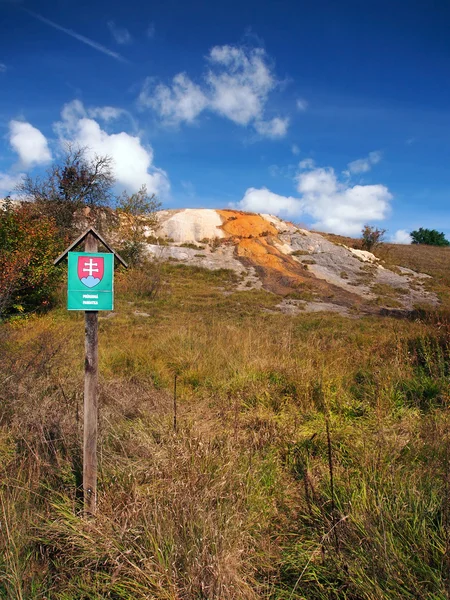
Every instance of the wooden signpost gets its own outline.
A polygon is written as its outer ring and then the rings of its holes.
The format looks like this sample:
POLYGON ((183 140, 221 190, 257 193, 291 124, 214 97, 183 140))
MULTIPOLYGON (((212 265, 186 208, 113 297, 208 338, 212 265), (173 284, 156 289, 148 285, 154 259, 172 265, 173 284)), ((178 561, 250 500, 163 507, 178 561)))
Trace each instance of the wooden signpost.
POLYGON ((57 266, 67 255, 69 260, 68 277, 68 310, 81 310, 85 312, 84 426, 83 431, 83 493, 85 514, 95 515, 97 503, 97 447, 98 425, 98 310, 113 310, 113 263, 115 257, 123 266, 127 267, 126 262, 109 245, 94 228, 89 228, 66 249, 53 263, 57 266), (71 251, 84 241, 84 253, 78 253, 71 251), (111 253, 98 253, 98 241, 111 253))

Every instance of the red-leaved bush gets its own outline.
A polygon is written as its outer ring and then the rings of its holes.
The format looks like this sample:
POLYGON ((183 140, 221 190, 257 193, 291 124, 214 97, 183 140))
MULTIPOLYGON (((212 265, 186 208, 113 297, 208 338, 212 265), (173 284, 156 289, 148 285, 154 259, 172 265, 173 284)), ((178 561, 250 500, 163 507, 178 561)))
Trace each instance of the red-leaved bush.
POLYGON ((10 314, 21 312, 28 312, 50 304, 53 293, 58 283, 60 270, 53 266, 53 261, 60 252, 64 245, 64 241, 58 237, 56 227, 52 219, 37 214, 31 203, 13 207, 9 204, 0 210, 0 319, 10 314))

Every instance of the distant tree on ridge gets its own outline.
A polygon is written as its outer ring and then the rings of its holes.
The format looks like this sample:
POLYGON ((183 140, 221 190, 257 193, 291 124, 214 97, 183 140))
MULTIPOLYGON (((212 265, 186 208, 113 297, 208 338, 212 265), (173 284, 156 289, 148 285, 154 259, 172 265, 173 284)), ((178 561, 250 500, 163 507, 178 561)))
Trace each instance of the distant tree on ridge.
POLYGON ((433 230, 422 228, 420 228, 411 232, 410 233, 412 240, 412 244, 420 244, 438 246, 450 246, 450 242, 445 237, 444 233, 433 229, 433 230))

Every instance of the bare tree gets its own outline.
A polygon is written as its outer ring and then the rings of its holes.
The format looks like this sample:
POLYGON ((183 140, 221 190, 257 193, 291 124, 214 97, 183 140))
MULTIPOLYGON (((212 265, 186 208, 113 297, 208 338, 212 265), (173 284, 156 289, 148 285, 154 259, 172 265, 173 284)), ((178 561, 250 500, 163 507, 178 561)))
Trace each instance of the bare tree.
POLYGON ((88 157, 88 148, 79 148, 68 144, 60 161, 53 164, 44 177, 36 177, 26 176, 16 189, 22 200, 34 201, 36 210, 54 219, 61 234, 66 235, 79 223, 83 225, 87 223, 94 224, 101 229, 105 218, 105 210, 113 204, 114 198, 113 189, 116 182, 113 172, 112 159, 108 156, 98 156, 88 157))
POLYGON ((149 194, 145 185, 142 185, 138 192, 130 195, 126 192, 121 195, 118 201, 118 210, 121 217, 120 229, 121 231, 121 236, 124 240, 122 250, 128 261, 133 265, 137 265, 143 261, 146 241, 146 232, 149 230, 155 230, 158 222, 158 217, 157 212, 161 206, 155 194, 149 194))

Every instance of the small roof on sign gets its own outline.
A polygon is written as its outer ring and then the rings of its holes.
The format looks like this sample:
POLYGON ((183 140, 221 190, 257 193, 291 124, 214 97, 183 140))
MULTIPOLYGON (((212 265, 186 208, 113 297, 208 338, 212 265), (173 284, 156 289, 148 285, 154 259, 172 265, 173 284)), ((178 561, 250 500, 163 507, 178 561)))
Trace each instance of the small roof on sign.
POLYGON ((105 240, 93 227, 90 227, 73 242, 54 262, 55 266, 59 264, 67 255, 70 252, 84 240, 88 234, 92 234, 100 242, 106 247, 125 268, 128 268, 128 265, 123 259, 105 240))

